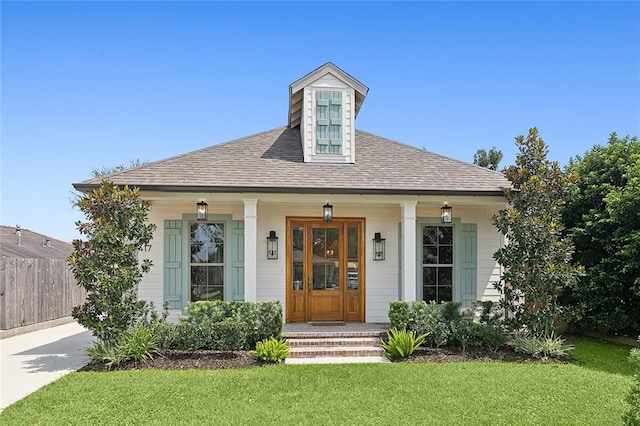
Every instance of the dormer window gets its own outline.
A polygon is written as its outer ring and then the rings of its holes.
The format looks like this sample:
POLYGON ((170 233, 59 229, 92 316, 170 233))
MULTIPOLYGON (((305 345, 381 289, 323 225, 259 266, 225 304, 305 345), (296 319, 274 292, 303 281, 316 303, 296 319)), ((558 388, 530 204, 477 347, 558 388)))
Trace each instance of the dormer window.
POLYGON ((289 127, 294 128, 299 126, 304 162, 342 164, 354 164, 356 160, 355 127, 355 119, 367 93, 368 88, 332 63, 327 63, 320 67, 290 85, 289 110, 289 127))
POLYGON ((316 91, 316 154, 342 154, 343 148, 343 141, 342 130, 343 126, 342 103, 342 92, 338 91, 316 91))

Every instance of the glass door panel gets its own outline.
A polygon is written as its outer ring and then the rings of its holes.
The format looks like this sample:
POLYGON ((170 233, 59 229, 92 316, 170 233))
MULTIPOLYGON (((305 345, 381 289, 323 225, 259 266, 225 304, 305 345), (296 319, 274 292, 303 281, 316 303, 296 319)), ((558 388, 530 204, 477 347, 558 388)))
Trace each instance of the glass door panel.
POLYGON ((304 270, 304 226, 294 226, 292 230, 293 245, 292 246, 292 282, 293 290, 298 291, 304 290, 305 275, 304 270))
POLYGON ((313 255, 313 290, 339 290, 339 230, 336 228, 312 228, 313 255))

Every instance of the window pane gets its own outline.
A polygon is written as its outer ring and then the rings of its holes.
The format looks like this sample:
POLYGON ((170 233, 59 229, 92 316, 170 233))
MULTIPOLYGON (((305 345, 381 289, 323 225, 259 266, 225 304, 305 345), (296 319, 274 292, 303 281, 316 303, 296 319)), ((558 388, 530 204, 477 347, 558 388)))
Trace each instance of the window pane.
POLYGON ((423 263, 426 264, 437 264, 438 262, 437 251, 437 247, 433 246, 425 246, 423 249, 423 263))
POLYGON ((453 227, 439 227, 438 230, 438 243, 441 244, 452 245, 453 243, 453 227))
POLYGON ((303 227, 293 227, 293 255, 294 259, 302 259, 303 255, 304 236, 303 227))
POLYGON ((359 286, 358 269, 358 261, 349 261, 348 264, 348 290, 357 290, 359 286))
POLYGON ((452 287, 438 287, 438 292, 437 303, 440 303, 453 300, 452 295, 452 287))
POLYGON ((436 300, 436 288, 434 287, 424 287, 423 292, 423 300, 429 302, 433 300, 436 300))
POLYGON ((425 267, 427 268, 423 268, 423 284, 424 286, 431 285, 436 285, 437 281, 436 280, 436 272, 437 268, 433 267, 425 267))
POLYGON ((453 262, 453 248, 450 246, 440 246, 439 248, 439 252, 438 263, 441 264, 452 264, 453 262))
POLYGON ((224 263, 224 224, 220 223, 192 223, 190 227, 190 241, 191 263, 224 263))
POLYGON ((224 268, 221 266, 191 266, 191 301, 206 300, 223 300, 224 268))
POLYGON ((439 267, 438 270, 438 285, 441 286, 451 286, 452 284, 452 268, 450 267, 439 267))
POLYGON ((437 237, 436 239, 437 231, 437 227, 430 227, 428 226, 423 228, 423 244, 436 244, 437 242, 437 237))
POLYGON ((348 227, 348 256, 349 260, 357 260, 358 256, 359 239, 358 236, 358 227, 348 227))

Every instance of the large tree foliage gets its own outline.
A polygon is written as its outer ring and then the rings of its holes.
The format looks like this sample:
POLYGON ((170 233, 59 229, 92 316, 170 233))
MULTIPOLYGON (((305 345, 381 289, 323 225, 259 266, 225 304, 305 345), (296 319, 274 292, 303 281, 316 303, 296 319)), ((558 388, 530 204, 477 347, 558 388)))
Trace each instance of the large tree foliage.
POLYGON ((578 271, 571 263, 572 243, 568 238, 563 236, 563 227, 561 219, 561 208, 573 185, 571 178, 562 172, 557 163, 547 160, 548 148, 539 136, 536 128, 531 128, 526 138, 522 135, 515 138, 519 152, 515 164, 505 170, 505 176, 512 182, 512 188, 506 192, 508 207, 500 211, 493 219, 494 224, 506 237, 507 243, 493 255, 504 268, 502 283, 496 286, 504 295, 502 303, 516 327, 524 327, 538 335, 548 334, 554 329, 554 321, 562 313, 558 298, 565 287, 575 282, 578 271))
POLYGON ((484 149, 478 149, 474 155, 473 159, 473 163, 482 167, 488 168, 492 170, 497 170, 500 162, 502 161, 503 156, 502 151, 497 149, 496 147, 492 147, 488 152, 484 149))
POLYGON ((618 138, 616 134, 612 133, 606 146, 597 145, 581 157, 571 161, 567 169, 579 177, 577 188, 569 199, 564 211, 564 218, 567 228, 572 234, 576 249, 575 261, 584 266, 586 273, 575 285, 570 286, 565 302, 572 307, 570 320, 578 327, 609 333, 637 332, 640 327, 640 140, 636 137, 618 138))
POLYGON ((73 308, 73 316, 82 325, 88 328, 101 341, 107 343, 115 343, 120 335, 131 327, 142 315, 144 303, 138 301, 136 291, 143 274, 149 271, 152 263, 147 259, 138 261, 139 252, 151 241, 155 225, 146 223, 149 209, 148 203, 140 199, 138 189, 121 188, 105 179, 100 187, 79 198, 75 203, 88 219, 87 223, 79 220, 76 224, 79 233, 87 239, 73 240, 74 251, 68 260, 72 271, 79 284, 87 290, 87 296, 85 304, 73 308))

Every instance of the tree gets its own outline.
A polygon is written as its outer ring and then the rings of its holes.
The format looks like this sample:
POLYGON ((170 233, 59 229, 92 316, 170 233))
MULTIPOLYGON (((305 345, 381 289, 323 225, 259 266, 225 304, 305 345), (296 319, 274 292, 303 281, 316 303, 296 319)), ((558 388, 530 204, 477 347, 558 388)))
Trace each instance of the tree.
POLYGON ((493 147, 487 152, 486 150, 482 149, 477 150, 473 158, 473 163, 482 167, 488 168, 492 170, 497 170, 500 162, 502 161, 503 156, 502 152, 495 147, 493 147))
POLYGON ((566 286, 575 283, 579 270, 571 264, 572 244, 569 238, 563 235, 563 227, 561 219, 561 208, 574 183, 574 179, 561 171, 557 163, 547 160, 548 148, 539 136, 536 128, 531 128, 526 138, 521 135, 515 138, 519 151, 515 164, 505 170, 505 176, 512 182, 512 189, 505 192, 509 206, 494 216, 493 223, 507 239, 507 244, 495 253, 494 257, 504 268, 502 279, 503 284, 497 283, 496 288, 505 294, 501 304, 508 311, 516 329, 525 326, 536 335, 547 335, 553 331, 555 320, 562 313, 558 298, 566 286))
POLYGON ((640 329, 640 140, 636 137, 619 138, 612 132, 606 146, 597 145, 582 156, 571 161, 566 170, 579 176, 577 188, 568 200, 563 212, 564 221, 574 240, 576 249, 575 260, 585 267, 585 275, 576 283, 570 287, 562 302, 572 307, 570 321, 580 328, 607 333, 632 333, 640 329))
POLYGON ((148 272, 152 264, 147 258, 139 262, 138 256, 143 247, 151 241, 155 225, 146 223, 150 204, 140 199, 139 189, 120 188, 109 180, 103 180, 101 186, 79 198, 75 203, 85 215, 89 222, 76 221, 76 225, 80 234, 87 237, 85 241, 78 239, 73 241, 74 250, 68 260, 72 271, 79 284, 87 290, 87 297, 84 304, 74 307, 72 315, 82 325, 89 329, 101 342, 115 344, 119 336, 126 331, 142 316, 144 303, 137 300, 137 286, 142 278, 142 274, 148 272))
POLYGON ((91 173, 92 173, 93 177, 99 177, 107 175, 121 171, 133 168, 140 167, 149 163, 148 161, 143 161, 139 159, 129 160, 129 164, 121 164, 114 167, 107 167, 103 166, 102 168, 98 169, 92 169, 91 173))

